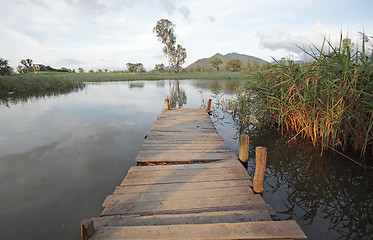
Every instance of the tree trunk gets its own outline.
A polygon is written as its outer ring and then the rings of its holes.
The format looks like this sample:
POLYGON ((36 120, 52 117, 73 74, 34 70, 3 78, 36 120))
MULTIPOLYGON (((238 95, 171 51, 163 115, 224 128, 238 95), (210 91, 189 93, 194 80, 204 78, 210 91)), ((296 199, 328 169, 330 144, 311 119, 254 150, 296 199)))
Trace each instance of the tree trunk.
POLYGON ((169 48, 167 44, 166 45, 167 52, 168 58, 168 63, 169 69, 169 73, 171 73, 170 61, 170 57, 169 48))

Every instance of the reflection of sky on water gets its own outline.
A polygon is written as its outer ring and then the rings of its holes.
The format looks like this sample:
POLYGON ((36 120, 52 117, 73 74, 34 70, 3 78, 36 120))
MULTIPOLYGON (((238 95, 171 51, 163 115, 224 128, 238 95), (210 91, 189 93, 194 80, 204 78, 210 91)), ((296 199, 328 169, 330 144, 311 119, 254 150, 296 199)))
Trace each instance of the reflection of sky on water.
MULTIPOLYGON (((149 81, 90 84, 83 90, 66 95, 36 99, 32 101, 13 104, 8 107, 0 104, 0 204, 2 208, 0 223, 3 229, 0 233, 0 239, 18 239, 13 233, 21 231, 18 226, 24 226, 19 236, 27 236, 32 239, 79 239, 79 221, 83 218, 98 216, 102 210, 101 204, 106 196, 112 193, 115 187, 120 184, 130 166, 134 165, 134 160, 142 144, 146 133, 154 123, 164 107, 164 99, 170 95, 170 87, 175 87, 175 81, 165 81, 149 81)), ((187 101, 183 107, 192 108, 200 108, 202 96, 199 91, 202 90, 205 98, 212 97, 208 87, 200 87, 197 80, 178 81, 180 90, 186 91, 187 101)))

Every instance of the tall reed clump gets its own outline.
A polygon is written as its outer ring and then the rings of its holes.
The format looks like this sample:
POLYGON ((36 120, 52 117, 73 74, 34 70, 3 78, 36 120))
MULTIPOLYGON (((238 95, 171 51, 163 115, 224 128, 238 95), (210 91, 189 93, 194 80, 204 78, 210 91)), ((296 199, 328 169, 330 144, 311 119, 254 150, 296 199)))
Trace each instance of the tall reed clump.
POLYGON ((300 65, 290 61, 286 64, 280 64, 269 71, 261 73, 255 81, 250 81, 247 88, 253 90, 257 95, 256 99, 264 109, 262 118, 268 124, 276 124, 284 131, 291 133, 294 138, 298 137, 309 138, 315 146, 321 146, 323 151, 326 147, 335 149, 360 151, 363 156, 368 151, 373 155, 373 63, 372 55, 365 54, 365 42, 363 41, 362 49, 353 51, 349 46, 342 46, 342 37, 339 47, 333 47, 331 43, 325 39, 320 49, 315 47, 309 51, 302 49, 305 53, 312 57, 314 61, 300 65), (328 52, 324 49, 328 47, 328 52))

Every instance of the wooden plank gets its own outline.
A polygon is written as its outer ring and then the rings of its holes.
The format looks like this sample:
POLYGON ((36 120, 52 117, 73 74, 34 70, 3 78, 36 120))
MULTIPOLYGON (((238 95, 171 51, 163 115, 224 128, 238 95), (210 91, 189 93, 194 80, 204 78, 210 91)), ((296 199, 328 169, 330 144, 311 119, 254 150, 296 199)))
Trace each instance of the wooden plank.
POLYGON ((140 202, 153 201, 162 201, 164 200, 171 201, 182 199, 208 198, 215 197, 240 196, 248 196, 254 194, 252 190, 249 186, 239 187, 224 188, 204 189, 193 190, 177 191, 173 191, 153 192, 149 193, 145 192, 126 194, 116 195, 118 194, 106 196, 107 197, 102 205, 104 207, 110 207, 118 203, 140 202))
POLYGON ((271 221, 255 222, 233 223, 198 224, 173 225, 159 226, 126 226, 122 227, 116 226, 109 226, 100 228, 91 239, 93 240, 104 239, 186 239, 198 239, 202 240, 223 239, 287 239, 291 238, 300 239, 306 239, 306 236, 295 221, 291 220, 289 221, 271 221))
POLYGON ((172 139, 164 137, 165 138, 154 138, 156 137, 148 139, 150 138, 145 139, 144 144, 144 145, 151 144, 195 144, 203 144, 207 143, 212 144, 222 144, 222 140, 218 138, 208 138, 188 139, 172 139))
POLYGON ((203 182, 220 181, 243 180, 251 180, 251 177, 246 174, 226 174, 222 175, 211 175, 181 176, 165 176, 145 178, 125 178, 121 184, 121 186, 138 185, 161 184, 176 183, 180 183, 203 182))
POLYGON ((203 137, 208 138, 216 138, 221 139, 221 137, 215 132, 201 132, 197 130, 195 131, 187 131, 182 133, 184 134, 181 135, 176 132, 162 132, 152 131, 147 134, 148 139, 149 138, 154 137, 171 137, 186 138, 190 138, 194 139, 203 137))
POLYGON ((167 170, 159 171, 155 170, 151 171, 129 171, 126 177, 126 179, 135 178, 145 178, 154 177, 185 176, 193 176, 191 177, 198 176, 216 175, 231 174, 247 174, 247 170, 246 169, 242 167, 243 168, 223 168, 201 169, 196 169, 174 170, 167 170))
POLYGON ((122 216, 124 215, 110 216, 98 217, 92 219, 96 230, 104 226, 144 226, 167 225, 194 224, 221 223, 247 222, 254 221, 271 221, 272 219, 267 210, 263 209, 253 209, 251 210, 221 211, 222 212, 204 212, 181 214, 159 214, 144 216, 138 215, 122 216))
POLYGON ((192 164, 188 164, 166 165, 160 165, 138 166, 132 166, 129 170, 129 172, 138 171, 160 171, 181 170, 204 169, 210 169, 219 168, 217 169, 226 168, 243 168, 245 169, 241 163, 235 159, 231 159, 233 160, 229 160, 217 161, 208 163, 192 164))
POLYGON ((223 197, 201 198, 197 198, 192 200, 188 199, 184 199, 173 201, 153 201, 136 203, 118 203, 111 207, 106 207, 102 212, 101 216, 110 215, 125 214, 138 214, 170 212, 182 212, 186 211, 193 210, 203 211, 209 208, 236 206, 264 205, 265 203, 260 195, 250 195, 248 196, 235 196, 223 197))
POLYGON ((166 144, 164 143, 145 144, 141 146, 141 151, 148 150, 200 150, 219 149, 230 150, 230 148, 223 142, 209 143, 203 142, 199 144, 187 143, 183 144, 171 143, 166 144))
POLYGON ((235 180, 233 181, 228 181, 206 182, 179 183, 157 184, 142 185, 120 186, 115 189, 114 194, 119 194, 142 193, 149 193, 154 192, 158 193, 172 191, 200 190, 203 189, 227 188, 234 187, 245 186, 249 186, 253 183, 249 180, 235 180))
POLYGON ((197 153, 175 154, 154 154, 156 155, 148 154, 143 154, 140 152, 135 161, 139 163, 154 162, 193 162, 214 161, 223 160, 228 158, 232 158, 236 156, 232 153, 215 153, 203 154, 197 153))
POLYGON ((190 150, 179 149, 161 150, 156 150, 150 149, 152 150, 145 149, 141 149, 139 153, 137 154, 141 156, 141 157, 154 156, 160 156, 167 155, 171 156, 183 154, 181 155, 192 155, 190 154, 197 155, 202 155, 215 154, 230 155, 228 156, 233 157, 235 156, 230 149, 210 149, 190 150))

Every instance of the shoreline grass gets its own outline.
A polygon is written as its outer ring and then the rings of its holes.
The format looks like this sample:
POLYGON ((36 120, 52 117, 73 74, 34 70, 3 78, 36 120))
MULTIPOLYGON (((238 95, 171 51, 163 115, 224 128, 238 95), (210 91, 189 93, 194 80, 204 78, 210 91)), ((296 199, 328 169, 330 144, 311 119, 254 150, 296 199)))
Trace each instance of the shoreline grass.
MULTIPOLYGON (((180 73, 50 73, 28 74, 24 75, 26 78, 30 76, 41 76, 39 77, 47 76, 58 79, 69 79, 77 81, 86 82, 96 82, 119 81, 124 81, 147 80, 174 80, 197 79, 247 79, 249 74, 248 72, 184 72, 180 73)), ((14 75, 15 78, 18 75, 14 75)))

